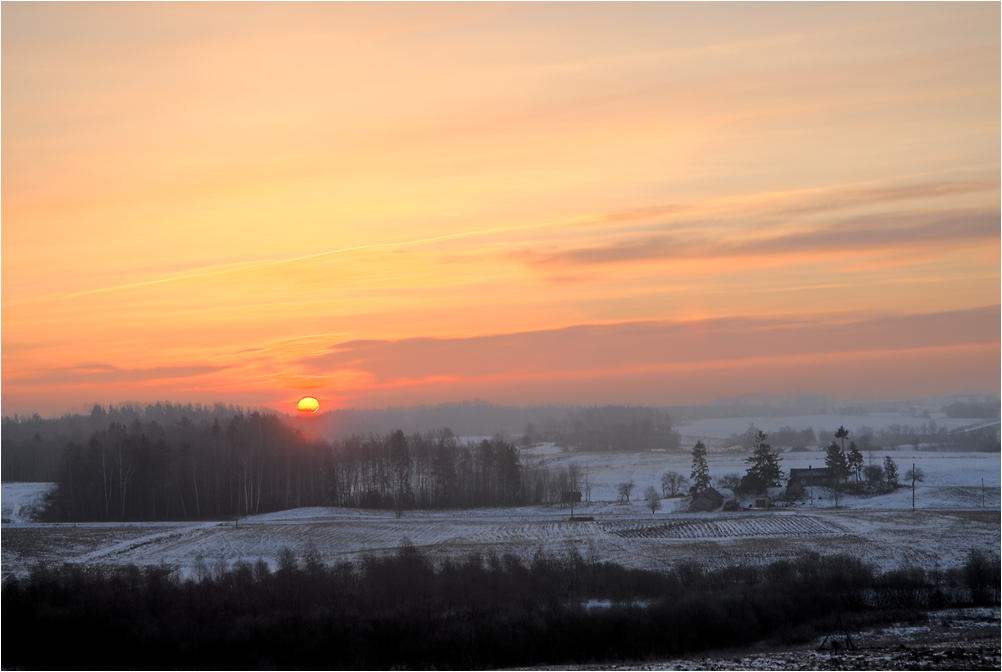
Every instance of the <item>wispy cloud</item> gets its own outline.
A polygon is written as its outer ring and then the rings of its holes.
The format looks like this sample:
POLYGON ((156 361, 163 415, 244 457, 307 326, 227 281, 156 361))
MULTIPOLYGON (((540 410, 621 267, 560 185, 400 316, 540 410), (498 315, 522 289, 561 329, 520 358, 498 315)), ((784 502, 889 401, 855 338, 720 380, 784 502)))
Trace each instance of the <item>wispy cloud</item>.
POLYGON ((330 353, 301 359, 299 363, 311 371, 363 370, 371 373, 378 384, 394 380, 450 377, 477 378, 500 375, 537 375, 550 373, 704 363, 797 355, 810 356, 844 352, 947 347, 1000 342, 1000 307, 995 306, 972 310, 916 315, 844 320, 827 318, 793 319, 728 318, 690 322, 637 322, 602 325, 582 325, 560 329, 457 339, 414 338, 395 341, 349 341, 332 346, 330 353))
POLYGON ((136 368, 129 369, 101 363, 91 363, 68 367, 62 367, 4 379, 4 386, 39 386, 43 385, 64 386, 99 384, 140 383, 161 380, 192 378, 221 371, 228 367, 223 366, 201 365, 166 367, 136 368))
POLYGON ((797 203, 777 209, 780 214, 802 214, 823 212, 887 202, 906 200, 935 199, 949 196, 990 191, 997 193, 1000 185, 998 180, 928 182, 876 187, 815 190, 797 195, 797 203))
MULTIPOLYGON (((422 403, 429 388, 486 398, 506 380, 514 399, 553 380, 550 399, 644 399, 634 384, 643 370, 653 390, 672 370, 719 371, 710 398, 730 389, 724 362, 754 362, 769 379, 791 381, 790 356, 808 361, 850 353, 966 348, 954 392, 982 384, 993 346, 962 344, 997 339, 997 317, 894 318, 887 335, 871 320, 795 319, 805 314, 937 314, 999 303, 998 4, 610 5, 162 5, 21 3, 3 9, 3 373, 5 410, 32 411, 61 388, 74 403, 174 393, 229 400, 288 399, 307 389, 324 398, 360 399, 361 390, 408 389, 398 403, 422 403)), ((929 357, 893 360, 903 368, 929 357)))
POLYGON ((566 265, 575 266, 627 263, 651 260, 765 256, 893 249, 897 250, 926 245, 963 245, 978 241, 998 240, 1000 236, 1000 214, 998 210, 986 211, 957 210, 867 216, 775 235, 746 235, 744 240, 733 240, 733 236, 701 236, 694 234, 663 234, 631 237, 600 245, 550 252, 535 252, 529 249, 510 254, 512 258, 532 266, 566 265))

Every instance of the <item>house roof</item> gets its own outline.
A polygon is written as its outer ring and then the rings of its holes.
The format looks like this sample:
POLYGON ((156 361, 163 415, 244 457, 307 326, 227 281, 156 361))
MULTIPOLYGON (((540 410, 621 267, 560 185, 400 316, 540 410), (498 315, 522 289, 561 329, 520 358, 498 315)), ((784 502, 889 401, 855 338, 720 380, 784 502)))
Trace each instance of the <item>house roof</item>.
POLYGON ((828 467, 821 467, 817 468, 808 469, 802 468, 790 468, 790 478, 793 478, 797 476, 806 476, 813 474, 821 476, 829 474, 830 470, 828 467))
POLYGON ((718 504, 722 503, 724 499, 724 496, 712 487, 708 487, 701 492, 696 496, 705 498, 718 504))

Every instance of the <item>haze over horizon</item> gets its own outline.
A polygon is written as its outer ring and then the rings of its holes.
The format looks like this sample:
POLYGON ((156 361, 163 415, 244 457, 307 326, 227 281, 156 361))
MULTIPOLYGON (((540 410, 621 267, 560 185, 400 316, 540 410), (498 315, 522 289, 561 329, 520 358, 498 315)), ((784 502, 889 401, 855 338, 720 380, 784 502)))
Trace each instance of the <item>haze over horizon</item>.
POLYGON ((324 410, 432 404, 478 398, 501 404, 599 404, 690 405, 738 395, 812 393, 839 397, 898 398, 1000 391, 1000 164, 1000 8, 998 4, 277 5, 4 3, 2 12, 2 413, 49 415, 121 399, 223 402, 294 412, 296 399, 311 394, 324 410))

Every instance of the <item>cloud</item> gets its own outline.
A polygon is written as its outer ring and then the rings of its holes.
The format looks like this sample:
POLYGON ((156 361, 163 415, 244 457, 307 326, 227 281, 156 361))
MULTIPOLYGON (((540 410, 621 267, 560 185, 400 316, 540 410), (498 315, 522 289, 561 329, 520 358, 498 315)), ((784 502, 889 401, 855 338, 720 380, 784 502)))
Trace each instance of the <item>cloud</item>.
POLYGON ((676 259, 698 259, 765 256, 858 251, 896 250, 929 245, 949 245, 999 239, 1000 211, 955 209, 926 212, 868 216, 850 219, 797 232, 735 240, 731 237, 712 237, 695 234, 660 234, 623 239, 606 244, 547 253, 537 253, 529 249, 512 254, 511 258, 535 267, 560 266, 582 266, 676 259))
POLYGON ((913 350, 1000 343, 1000 306, 976 309, 915 315, 847 319, 817 318, 799 320, 787 319, 728 318, 693 322, 636 322, 601 325, 581 325, 568 328, 466 338, 416 338, 393 341, 350 341, 334 345, 328 353, 298 360, 305 369, 320 372, 348 369, 371 372, 373 385, 417 384, 421 381, 507 377, 530 379, 550 375, 575 375, 579 373, 686 366, 710 366, 716 363, 798 356, 808 358, 840 353, 913 350))
POLYGON ((997 191, 999 187, 999 180, 984 180, 963 182, 930 182, 895 186, 854 189, 839 189, 805 195, 800 198, 801 203, 782 208, 778 211, 783 214, 802 214, 827 211, 893 201, 941 197, 992 190, 997 191))
POLYGON ((79 385, 129 383, 140 383, 158 380, 190 378, 216 372, 228 368, 224 366, 199 365, 187 366, 125 369, 102 363, 87 363, 69 367, 57 368, 35 374, 5 379, 4 385, 28 386, 45 385, 79 385))

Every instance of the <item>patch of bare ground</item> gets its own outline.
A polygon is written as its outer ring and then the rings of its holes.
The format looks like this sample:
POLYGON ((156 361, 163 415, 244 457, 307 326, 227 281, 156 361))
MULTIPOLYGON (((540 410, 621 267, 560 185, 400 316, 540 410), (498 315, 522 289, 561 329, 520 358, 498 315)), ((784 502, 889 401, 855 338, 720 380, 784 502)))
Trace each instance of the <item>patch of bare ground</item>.
POLYGON ((80 558, 116 543, 139 538, 150 534, 150 528, 124 525, 106 526, 77 526, 67 524, 47 526, 5 526, 0 529, 0 544, 3 550, 3 580, 17 569, 23 571, 36 563, 60 565, 65 562, 74 562, 80 558))
POLYGON ((820 640, 798 647, 771 646, 764 644, 749 648, 706 652, 702 655, 664 660, 542 667, 531 669, 616 670, 925 670, 999 670, 1002 663, 999 608, 952 609, 932 613, 921 623, 897 623, 849 634, 856 648, 851 650, 846 647, 844 635, 839 641, 838 650, 816 650, 820 640))
POLYGON ((966 510, 944 511, 945 515, 967 521, 989 525, 999 525, 1000 521, 1000 511, 987 509, 977 510, 968 509, 966 510))

